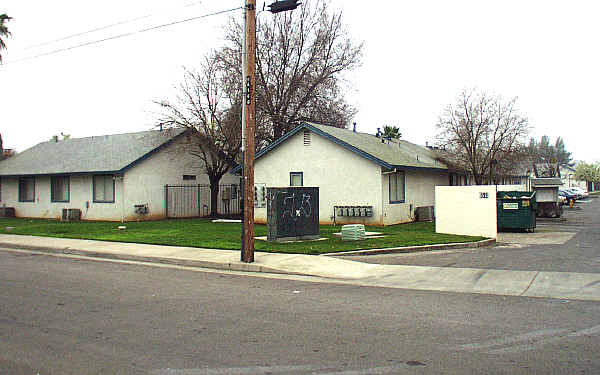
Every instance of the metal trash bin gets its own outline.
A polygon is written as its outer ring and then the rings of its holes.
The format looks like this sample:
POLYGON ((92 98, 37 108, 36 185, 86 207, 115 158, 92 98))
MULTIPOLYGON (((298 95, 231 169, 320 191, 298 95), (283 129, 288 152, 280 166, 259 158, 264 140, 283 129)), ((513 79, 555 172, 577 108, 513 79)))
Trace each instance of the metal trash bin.
POLYGON ((535 192, 507 191, 499 191, 497 194, 497 224, 498 230, 505 229, 521 229, 533 232, 536 226, 536 215, 537 205, 535 192))

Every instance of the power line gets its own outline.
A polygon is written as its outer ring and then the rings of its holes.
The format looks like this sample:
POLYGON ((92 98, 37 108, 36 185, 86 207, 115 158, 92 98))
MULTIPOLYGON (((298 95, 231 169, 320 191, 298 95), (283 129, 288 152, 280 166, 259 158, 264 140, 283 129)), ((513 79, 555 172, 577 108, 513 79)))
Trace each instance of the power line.
MULTIPOLYGON (((139 20, 151 17, 155 14, 146 14, 148 15, 141 16, 118 22, 77 33, 56 39, 44 42, 26 47, 25 50, 31 49, 62 41, 95 32, 105 30, 110 28, 127 24, 132 23, 139 20)), ((202 3, 199 1, 198 2, 187 4, 182 7, 188 7, 202 3)))
POLYGON ((96 28, 82 32, 70 35, 60 38, 44 42, 26 47, 25 50, 31 49, 62 41, 66 40, 91 33, 95 32, 130 23, 143 19, 153 16, 149 13, 148 15, 142 16, 127 20, 115 23, 109 25, 96 28))
POLYGON ((72 46, 59 49, 11 61, 4 63, 3 65, 11 64, 55 54, 83 47, 108 41, 122 38, 162 28, 196 20, 209 17, 223 14, 242 9, 242 6, 230 9, 185 19, 171 22, 131 32, 121 34, 72 46))

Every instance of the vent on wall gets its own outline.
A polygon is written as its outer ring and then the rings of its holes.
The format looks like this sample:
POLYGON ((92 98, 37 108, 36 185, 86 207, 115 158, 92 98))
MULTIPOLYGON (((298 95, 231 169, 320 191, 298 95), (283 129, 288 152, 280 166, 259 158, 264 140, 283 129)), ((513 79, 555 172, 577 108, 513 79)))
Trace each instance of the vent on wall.
POLYGON ((425 206, 421 207, 417 207, 415 212, 416 220, 419 221, 432 221, 435 219, 434 206, 425 206))
POLYGON ((79 209, 63 209, 62 212, 62 221, 80 221, 81 219, 81 210, 79 209))
POLYGON ((311 134, 309 130, 304 130, 303 136, 304 136, 303 140, 304 146, 310 146, 311 139, 310 136, 311 134))

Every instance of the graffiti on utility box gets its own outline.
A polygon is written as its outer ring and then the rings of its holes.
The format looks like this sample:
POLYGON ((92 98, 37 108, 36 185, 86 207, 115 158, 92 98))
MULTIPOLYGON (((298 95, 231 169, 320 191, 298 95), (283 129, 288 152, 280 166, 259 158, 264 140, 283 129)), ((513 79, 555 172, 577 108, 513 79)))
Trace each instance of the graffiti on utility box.
POLYGON ((311 187, 291 187, 289 188, 267 188, 267 213, 268 241, 278 241, 319 238, 319 189, 311 187))

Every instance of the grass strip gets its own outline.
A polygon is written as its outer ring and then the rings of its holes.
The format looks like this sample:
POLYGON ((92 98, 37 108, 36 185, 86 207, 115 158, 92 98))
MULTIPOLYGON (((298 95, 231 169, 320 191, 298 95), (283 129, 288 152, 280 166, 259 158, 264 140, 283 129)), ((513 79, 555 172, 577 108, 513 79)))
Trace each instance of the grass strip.
MULTIPOLYGON (((221 249, 239 250, 241 239, 241 223, 213 223, 207 219, 188 219, 121 223, 109 222, 66 222, 38 219, 0 218, 0 233, 65 238, 137 243, 161 245, 221 249), (118 225, 126 225, 126 230, 119 230, 118 225)), ((382 238, 370 238, 359 241, 343 241, 333 234, 341 231, 341 226, 324 225, 320 227, 320 236, 326 240, 285 243, 274 243, 255 239, 255 250, 260 251, 282 253, 317 254, 367 249, 472 242, 485 239, 481 237, 461 236, 435 233, 434 222, 416 222, 383 227, 367 227, 367 231, 384 233, 382 238)), ((255 229, 255 236, 267 236, 267 226, 256 224, 255 229)))

